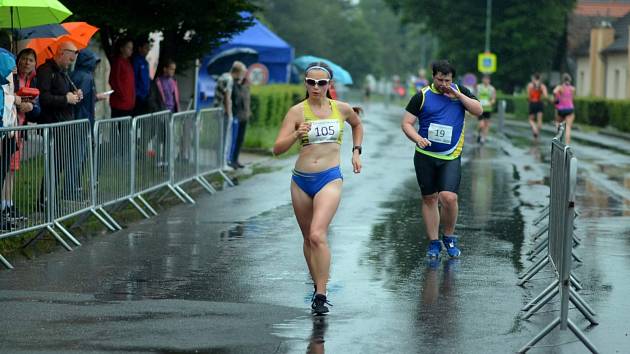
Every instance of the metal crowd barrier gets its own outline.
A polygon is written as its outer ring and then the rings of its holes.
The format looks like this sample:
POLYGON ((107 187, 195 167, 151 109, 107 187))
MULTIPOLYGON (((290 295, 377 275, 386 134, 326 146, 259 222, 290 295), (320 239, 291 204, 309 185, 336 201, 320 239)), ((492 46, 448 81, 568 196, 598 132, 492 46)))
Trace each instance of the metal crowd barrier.
POLYGON ((528 311, 524 316, 524 320, 530 317, 546 304, 550 302, 556 295, 560 295, 560 315, 517 352, 525 353, 555 328, 559 325, 561 330, 570 329, 593 354, 598 352, 595 347, 575 324, 568 317, 569 301, 577 308, 592 325, 599 324, 595 318, 595 313, 572 287, 581 288, 578 281, 572 273, 573 251, 574 243, 575 193, 577 177, 577 161, 570 147, 562 144, 562 132, 552 142, 550 186, 550 204, 543 214, 549 214, 549 221, 547 245, 548 255, 537 266, 526 271, 524 278, 529 279, 547 264, 551 264, 556 278, 553 282, 536 297, 523 307, 522 311, 528 311))
MULTIPOLYGON (((60 222, 94 209, 93 187, 92 138, 89 121, 84 119, 70 122, 32 126, 23 126, 0 129, 0 161, 0 184, 6 199, 15 201, 11 212, 1 212, 1 228, 0 239, 28 232, 47 229, 66 250, 72 250, 71 246, 65 241, 55 229, 59 230, 74 244, 79 247, 80 243, 60 222)), ((9 262, 0 255, 0 260, 7 268, 12 268, 9 262)), ((42 233, 32 238, 27 244, 35 241, 42 233)), ((107 221, 101 220, 105 226, 112 228, 107 221)))
POLYGON ((170 183, 185 199, 192 203, 195 203, 194 199, 183 190, 182 184, 190 181, 195 180, 197 171, 197 142, 199 137, 197 133, 198 129, 194 129, 198 126, 198 114, 194 111, 186 111, 173 114, 170 121, 171 141, 170 164, 174 167, 170 169, 170 183))
MULTIPOLYGON (((0 212, 0 239, 32 231, 41 231, 25 244, 36 242, 46 229, 67 250, 73 249, 55 229, 59 230, 76 246, 81 244, 60 222, 90 211, 111 231, 123 229, 105 208, 127 200, 146 217, 151 217, 144 208, 154 215, 158 214, 142 195, 167 186, 181 201, 195 203, 183 189, 182 184, 195 180, 210 193, 216 192, 205 176, 218 173, 230 187, 235 185, 222 170, 225 165, 224 113, 218 108, 172 114, 166 111, 135 117, 128 117, 96 121, 92 132, 89 121, 82 120, 53 124, 24 126, 0 129, 0 186, 6 185, 5 199, 15 201, 10 213, 0 212)), ((0 262, 8 268, 13 266, 0 254, 0 262)))
MULTIPOLYGON (((131 163, 132 117, 119 118, 96 121, 94 127, 94 185, 95 207, 96 215, 100 218, 106 218, 117 229, 123 229, 105 209, 105 207, 130 199, 132 192, 132 183, 131 178, 132 174, 131 163)), ((143 210, 139 209, 141 213, 145 214, 143 210)))
MULTIPOLYGON (((4 209, 0 215, 0 240, 22 233, 45 228, 51 225, 43 195, 46 190, 48 176, 46 167, 49 156, 45 148, 48 144, 48 133, 46 128, 40 127, 21 126, 9 128, 0 128, 0 190, 4 185, 8 191, 4 191, 13 202, 13 216, 4 209)), ((0 254, 0 261, 8 268, 12 269, 11 264, 0 254)))
MULTIPOLYGON (((143 194, 168 186, 182 202, 187 202, 170 184, 170 132, 171 111, 164 111, 134 117, 132 124, 132 134, 134 143, 132 145, 132 175, 131 179, 132 187, 132 194, 130 200, 140 211, 141 207, 133 200, 137 198, 154 216, 159 213, 143 198, 143 194)), ((148 218, 148 214, 142 213, 148 218)))
POLYGON ((229 186, 235 186, 231 180, 222 170, 226 163, 225 158, 225 140, 224 136, 225 132, 225 123, 223 110, 219 108, 211 108, 209 109, 204 109, 199 112, 199 126, 198 131, 199 137, 198 142, 199 146, 198 151, 198 165, 197 176, 199 177, 198 181, 203 184, 210 185, 204 176, 213 173, 219 173, 229 186))

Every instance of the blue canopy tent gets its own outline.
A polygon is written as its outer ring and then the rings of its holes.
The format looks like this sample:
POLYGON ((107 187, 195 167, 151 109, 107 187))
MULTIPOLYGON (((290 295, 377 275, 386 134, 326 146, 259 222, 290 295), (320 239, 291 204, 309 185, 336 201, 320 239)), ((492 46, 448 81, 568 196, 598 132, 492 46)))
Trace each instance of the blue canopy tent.
POLYGON ((250 49, 258 53, 258 62, 264 65, 268 70, 268 83, 285 83, 289 81, 290 66, 294 56, 294 51, 292 47, 255 18, 254 24, 242 32, 236 35, 228 42, 224 44, 208 55, 204 56, 201 61, 201 65, 199 69, 197 107, 200 108, 211 106, 214 94, 215 80, 207 71, 208 63, 226 51, 237 48, 239 49, 246 48, 250 49))

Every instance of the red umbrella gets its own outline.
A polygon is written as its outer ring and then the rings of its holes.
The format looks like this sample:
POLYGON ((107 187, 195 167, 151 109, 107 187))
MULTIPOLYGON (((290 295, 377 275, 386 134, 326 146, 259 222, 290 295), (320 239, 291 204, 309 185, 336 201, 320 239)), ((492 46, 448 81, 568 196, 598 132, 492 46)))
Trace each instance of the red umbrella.
POLYGON ((69 33, 55 38, 39 38, 31 40, 27 45, 28 48, 34 49, 37 54, 37 66, 41 65, 48 59, 53 57, 59 43, 67 41, 72 41, 79 50, 87 47, 91 38, 99 29, 85 22, 70 22, 60 24, 69 33))

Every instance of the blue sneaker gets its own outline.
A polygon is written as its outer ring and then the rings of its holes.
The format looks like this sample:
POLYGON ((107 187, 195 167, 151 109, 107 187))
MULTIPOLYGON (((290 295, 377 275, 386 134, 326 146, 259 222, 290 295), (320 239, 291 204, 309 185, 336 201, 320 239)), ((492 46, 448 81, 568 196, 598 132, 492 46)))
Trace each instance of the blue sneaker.
POLYGON ((457 236, 451 235, 453 236, 443 236, 442 241, 443 242, 449 256, 452 257, 458 257, 461 255, 461 251, 457 247, 457 236))
POLYGON ((440 257, 441 247, 442 249, 442 243, 438 240, 431 240, 429 244, 429 245, 427 253, 427 258, 436 258, 436 259, 440 257))

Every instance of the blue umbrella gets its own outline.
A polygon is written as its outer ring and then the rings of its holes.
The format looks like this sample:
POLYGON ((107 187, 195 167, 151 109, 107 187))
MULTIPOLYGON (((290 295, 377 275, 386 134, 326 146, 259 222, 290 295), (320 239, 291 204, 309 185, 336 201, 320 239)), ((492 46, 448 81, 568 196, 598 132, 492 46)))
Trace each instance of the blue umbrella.
POLYGON ((305 55, 297 58, 293 62, 293 64, 300 69, 304 70, 310 64, 314 62, 323 62, 327 64, 332 69, 333 73, 333 78, 335 82, 346 85, 350 85, 353 84, 353 79, 349 72, 344 69, 340 66, 327 59, 317 57, 309 55, 305 55))
POLYGON ((69 33, 64 27, 59 24, 49 24, 19 29, 15 30, 17 40, 28 40, 36 38, 54 38, 58 37, 69 33))

